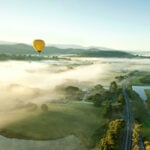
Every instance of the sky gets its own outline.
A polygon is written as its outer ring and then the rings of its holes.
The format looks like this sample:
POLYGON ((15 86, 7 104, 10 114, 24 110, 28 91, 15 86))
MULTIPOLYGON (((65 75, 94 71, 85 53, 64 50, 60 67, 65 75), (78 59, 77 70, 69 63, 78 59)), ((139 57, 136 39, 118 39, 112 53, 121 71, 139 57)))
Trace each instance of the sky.
POLYGON ((0 41, 6 41, 31 44, 33 40, 38 38, 45 40, 46 44, 66 44, 73 45, 92 46, 105 47, 112 48, 120 50, 150 50, 150 7, 150 0, 0 0, 0 41))

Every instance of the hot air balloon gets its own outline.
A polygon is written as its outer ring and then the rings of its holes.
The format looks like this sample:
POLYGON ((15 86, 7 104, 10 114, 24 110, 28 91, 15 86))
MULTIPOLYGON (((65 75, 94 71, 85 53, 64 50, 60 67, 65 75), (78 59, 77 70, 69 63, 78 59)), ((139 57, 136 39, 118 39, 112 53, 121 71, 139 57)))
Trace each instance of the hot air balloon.
POLYGON ((44 48, 45 47, 45 43, 44 40, 38 39, 37 39, 33 41, 33 46, 36 51, 40 53, 44 48))

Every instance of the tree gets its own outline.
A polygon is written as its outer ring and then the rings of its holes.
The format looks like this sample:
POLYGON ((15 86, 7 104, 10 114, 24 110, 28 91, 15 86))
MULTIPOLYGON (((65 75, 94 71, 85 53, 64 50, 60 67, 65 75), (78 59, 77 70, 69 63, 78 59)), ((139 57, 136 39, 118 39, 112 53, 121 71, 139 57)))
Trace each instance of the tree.
POLYGON ((150 145, 147 145, 146 148, 146 150, 150 150, 150 145))
POLYGON ((105 136, 100 140, 100 150, 118 150, 119 148, 121 134, 124 128, 124 125, 125 123, 123 119, 118 119, 111 121, 108 126, 108 129, 105 136))
POLYGON ((139 143, 139 139, 140 139, 139 135, 141 131, 142 125, 140 124, 135 124, 133 129, 132 138, 132 149, 135 150, 140 150, 139 143))
POLYGON ((44 112, 47 112, 48 110, 48 106, 46 104, 42 104, 41 106, 41 110, 44 112))
POLYGON ((145 141, 144 143, 146 147, 146 150, 150 150, 150 142, 149 141, 145 141))
POLYGON ((125 74, 124 76, 122 75, 118 76, 116 76, 115 79, 117 79, 119 82, 126 78, 125 74))
POLYGON ((83 93, 78 87, 72 86, 67 86, 64 90, 66 97, 66 99, 71 100, 81 100, 82 96, 83 98, 83 93))
POLYGON ((111 119, 112 115, 112 105, 110 101, 107 101, 106 104, 105 109, 103 113, 103 118, 106 118, 111 119))
POLYGON ((89 101, 91 101, 95 104, 93 105, 97 107, 101 106, 102 103, 104 99, 103 98, 101 94, 95 93, 97 94, 91 95, 86 99, 89 101))
POLYGON ((118 87, 117 90, 117 94, 118 96, 121 92, 122 94, 122 87, 118 87))
POLYGON ((103 100, 101 98, 101 94, 96 94, 92 97, 93 103, 94 101, 94 106, 98 107, 102 105, 101 104, 103 100))
POLYGON ((117 91, 117 87, 118 87, 116 82, 114 81, 112 81, 110 85, 110 92, 112 93, 116 93, 117 91))
POLYGON ((102 89, 104 87, 100 84, 98 84, 93 87, 97 89, 102 89))
POLYGON ((131 98, 132 96, 132 91, 133 93, 132 86, 131 85, 127 84, 126 90, 129 97, 131 98))
POLYGON ((112 99, 112 95, 110 91, 106 90, 103 94, 104 99, 107 100, 105 99, 110 100, 112 99))
POLYGON ((123 106, 124 102, 124 97, 122 93, 120 93, 118 97, 118 103, 121 103, 123 106))

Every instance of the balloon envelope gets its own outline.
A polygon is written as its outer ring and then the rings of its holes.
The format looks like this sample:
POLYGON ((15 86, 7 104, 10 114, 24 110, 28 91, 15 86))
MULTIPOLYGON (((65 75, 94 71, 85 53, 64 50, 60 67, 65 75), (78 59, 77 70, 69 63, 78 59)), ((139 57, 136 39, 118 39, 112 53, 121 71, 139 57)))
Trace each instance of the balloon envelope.
POLYGON ((40 52, 44 49, 45 45, 45 44, 44 40, 36 39, 38 40, 34 40, 33 43, 33 45, 34 49, 38 52, 40 52))

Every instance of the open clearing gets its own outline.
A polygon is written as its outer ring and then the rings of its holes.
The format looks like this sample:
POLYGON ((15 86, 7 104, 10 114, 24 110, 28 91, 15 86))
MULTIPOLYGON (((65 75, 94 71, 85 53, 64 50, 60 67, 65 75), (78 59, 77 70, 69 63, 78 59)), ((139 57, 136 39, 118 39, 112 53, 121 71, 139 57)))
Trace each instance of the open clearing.
POLYGON ((61 139, 46 141, 40 141, 26 140, 10 139, 0 136, 0 149, 3 150, 60 150, 60 148, 64 150, 85 150, 85 149, 80 143, 79 139, 76 137, 72 135, 69 136, 61 139))
MULTIPOLYGON (((135 119, 138 123, 142 124, 143 130, 142 128, 143 137, 147 139, 145 140, 150 140, 150 120, 148 119, 150 115, 150 111, 149 107, 150 107, 149 103, 150 97, 150 91, 149 89, 145 89, 144 91, 147 97, 147 99, 144 103, 143 101, 139 96, 138 94, 132 93, 132 98, 131 103, 133 114, 135 119)), ((150 72, 142 71, 138 72, 135 77, 131 79, 131 83, 132 85, 136 85, 143 87, 148 86, 146 87, 150 86, 149 80, 150 78, 149 79, 150 72)))
POLYGON ((150 90, 145 90, 146 96, 147 94, 148 99, 150 99, 150 90))
POLYGON ((40 114, 29 117, 21 121, 16 122, 11 124, 3 129, 8 132, 3 135, 10 137, 14 135, 17 136, 18 134, 20 139, 20 134, 24 139, 45 140, 49 140, 61 138, 71 135, 74 135, 78 137, 83 144, 87 147, 91 146, 93 141, 92 142, 92 137, 94 133, 94 131, 100 127, 103 122, 102 118, 101 117, 102 108, 97 108, 92 105, 85 104, 71 103, 67 104, 49 103, 49 111, 47 112, 41 112, 40 114))

